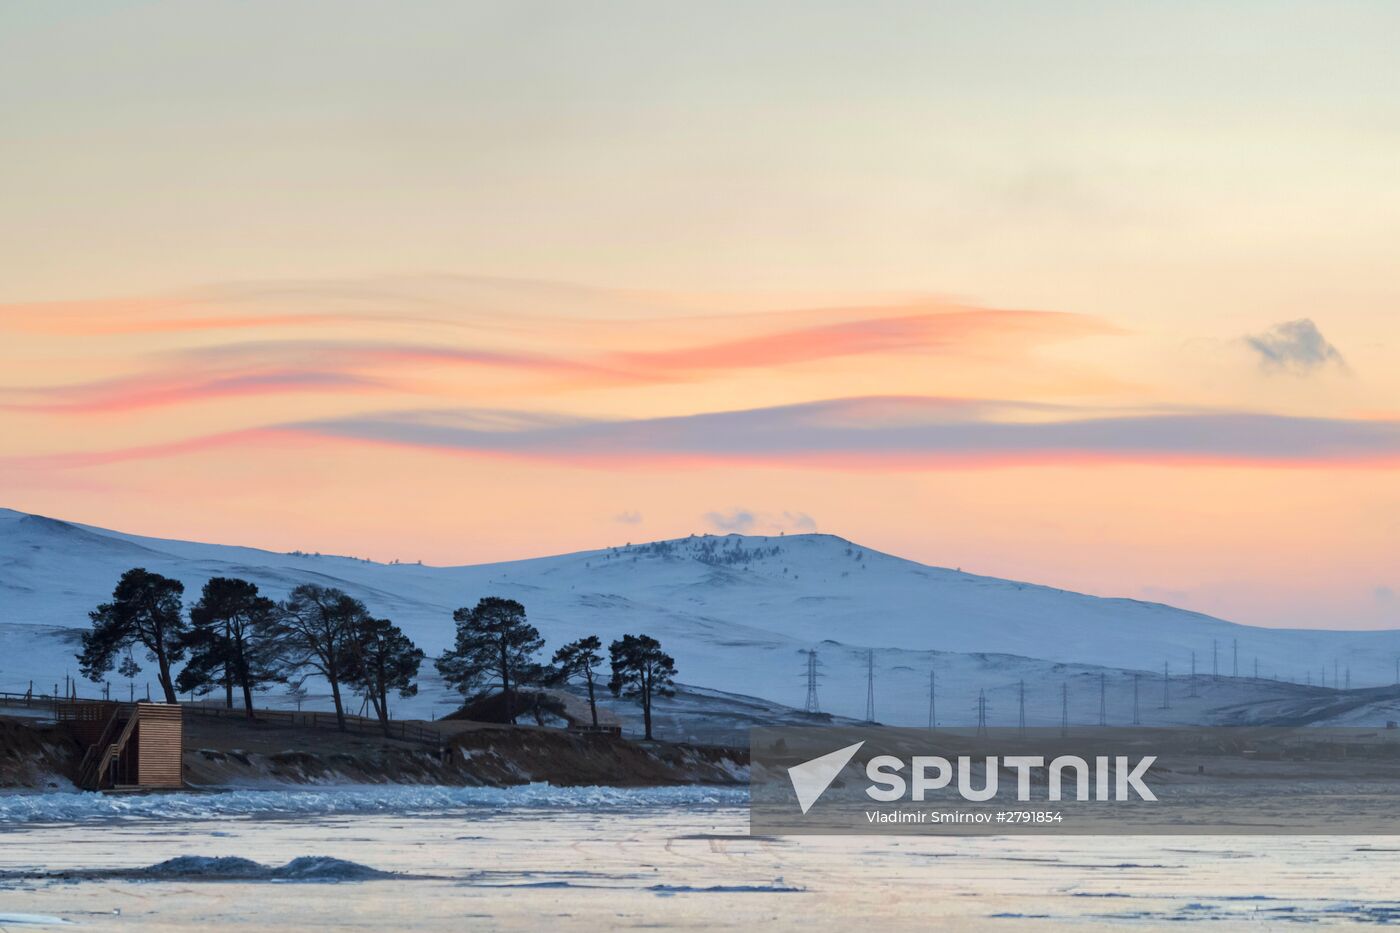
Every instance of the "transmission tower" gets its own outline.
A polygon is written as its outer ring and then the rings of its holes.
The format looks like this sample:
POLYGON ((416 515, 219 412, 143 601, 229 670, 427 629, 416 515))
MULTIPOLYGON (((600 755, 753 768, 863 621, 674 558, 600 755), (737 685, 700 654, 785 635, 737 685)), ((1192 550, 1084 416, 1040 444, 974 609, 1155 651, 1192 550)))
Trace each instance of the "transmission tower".
POLYGON ((1238 639, 1232 639, 1232 677, 1239 677, 1238 664, 1238 639))
POLYGON ((1350 668, 1348 664, 1345 673, 1345 687, 1346 691, 1351 689, 1351 677, 1350 668))
POLYGON ((1106 677, 1102 672, 1100 675, 1100 690, 1099 723, 1100 726, 1106 726, 1106 677))
POLYGON ((1197 689, 1196 670, 1196 655, 1194 649, 1191 653, 1191 669, 1190 688, 1189 697, 1194 698, 1199 696, 1197 689))
POLYGON ((1068 734, 1068 681, 1062 682, 1062 710, 1060 732, 1061 737, 1066 737, 1068 734))
POLYGON ((812 649, 804 652, 807 656, 806 675, 807 689, 805 711, 810 714, 820 713, 817 684, 818 678, 818 659, 816 650, 812 649))
POLYGON ((978 736, 985 737, 987 733, 986 717, 987 709, 987 705, 985 695, 985 689, 980 689, 977 707, 978 718, 977 733, 978 736))
POLYGON ((865 721, 873 723, 875 719, 875 703, 874 680, 873 649, 867 649, 867 700, 865 721))
POLYGON ((1169 690, 1169 662, 1164 662, 1162 686, 1163 684, 1163 700, 1162 709, 1170 709, 1169 690))
POLYGON ((1018 685, 1019 693, 1018 735, 1024 737, 1026 727, 1025 704, 1025 689, 1024 680, 1021 680, 1018 685))
POLYGON ((1140 725, 1139 687, 1140 673, 1134 673, 1133 680, 1133 725, 1140 725))
POLYGON ((1212 647, 1212 679, 1218 681, 1219 676, 1218 663, 1218 640, 1213 640, 1212 647))
POLYGON ((1334 658, 1334 666, 1333 689, 1338 689, 1340 686, 1340 672, 1339 661, 1334 658))
POLYGON ((1253 679, 1258 680, 1259 678, 1259 662, 1257 656, 1255 656, 1253 662, 1253 679))
POLYGON ((931 731, 936 728, 936 675, 935 671, 931 669, 929 675, 929 700, 928 727, 931 731))

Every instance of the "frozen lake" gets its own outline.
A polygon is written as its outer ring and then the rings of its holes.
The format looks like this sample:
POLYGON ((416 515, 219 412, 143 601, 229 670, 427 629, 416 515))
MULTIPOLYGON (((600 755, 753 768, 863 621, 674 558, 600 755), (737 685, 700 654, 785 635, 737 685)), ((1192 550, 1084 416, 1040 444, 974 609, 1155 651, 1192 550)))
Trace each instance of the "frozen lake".
POLYGON ((390 788, 135 798, 75 806, 76 794, 28 797, 26 818, 16 797, 0 797, 0 869, 13 874, 0 880, 0 928, 40 929, 27 921, 61 918, 90 930, 291 929, 590 929, 643 926, 748 929, 757 927, 990 928, 1178 928, 1183 920, 1208 922, 1212 930, 1400 921, 1400 894, 1393 883, 1400 864, 1400 838, 1023 837, 962 839, 859 837, 751 838, 742 793, 730 789, 568 790, 535 787, 510 790, 390 788), (278 866, 300 856, 332 856, 415 878, 323 883, 85 878, 84 873, 137 868, 185 855, 236 856, 278 866), (68 879, 31 879, 12 873, 70 871, 68 879))

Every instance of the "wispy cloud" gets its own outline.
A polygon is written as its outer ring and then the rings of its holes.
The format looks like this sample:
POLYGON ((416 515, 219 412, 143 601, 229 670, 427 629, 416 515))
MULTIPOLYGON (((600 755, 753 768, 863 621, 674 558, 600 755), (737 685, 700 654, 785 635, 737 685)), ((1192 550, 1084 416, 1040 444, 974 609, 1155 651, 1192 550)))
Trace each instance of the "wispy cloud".
MULTIPOLYGON (((1374 467, 1400 464, 1400 421, 1294 417, 1262 413, 1169 411, 1105 415, 1005 402, 907 397, 846 399, 665 418, 603 420, 548 413, 528 413, 479 409, 388 412, 272 425, 260 431, 221 436, 240 442, 250 436, 307 441, 316 438, 483 456, 498 456, 610 468, 727 463, 782 467, 807 466, 847 469, 953 469, 1046 464, 1128 463, 1169 465, 1336 466, 1374 467)), ((49 462, 59 466, 177 454, 223 442, 218 435, 160 447, 77 455, 49 462)), ((744 522, 742 514, 716 513, 720 522, 744 522)))
POLYGON ((147 371, 125 376, 64 385, 0 388, 0 409, 57 413, 112 413, 254 395, 363 392, 373 390, 411 391, 410 377, 427 367, 574 376, 597 373, 589 367, 536 354, 501 352, 419 344, 321 340, 245 341, 160 353, 147 371))
MULTIPOLYGON (((1025 344, 1114 332, 1095 318, 1055 312, 933 308, 910 308, 900 314, 890 314, 890 309, 879 309, 879 316, 819 325, 786 329, 747 338, 670 349, 621 353, 609 358, 622 368, 673 376, 707 371, 782 366, 828 359, 874 354, 947 352, 978 344, 1000 345, 1006 352, 1025 344)), ((871 309, 851 309, 850 315, 871 315, 871 309)))
POLYGON ((859 398, 667 418, 604 421, 469 411, 391 413, 288 425, 287 430, 406 446, 605 464, 660 460, 928 468, 1076 462, 1195 463, 1279 465, 1395 463, 1400 457, 1400 422, 1296 417, 1246 412, 1173 412, 1043 419, 1043 407, 985 401, 918 398, 859 398))
POLYGON ((1305 375, 1329 366, 1345 369, 1346 363, 1339 350, 1324 337, 1312 320, 1306 318, 1278 324, 1266 332, 1245 337, 1245 343, 1257 355, 1260 366, 1269 372, 1288 372, 1299 375, 1305 375))
POLYGON ((792 531, 804 533, 816 532, 817 527, 815 520, 806 513, 789 511, 773 512, 757 511, 740 507, 736 507, 725 511, 711 511, 702 516, 704 522, 711 528, 722 533, 732 533, 747 534, 755 531, 770 532, 785 532, 792 531))
POLYGON ((723 533, 736 532, 742 534, 751 531, 756 521, 755 515, 747 509, 736 508, 725 512, 708 512, 703 517, 706 523, 711 527, 723 533))
POLYGON ((193 372, 136 376, 42 389, 0 391, 0 397, 12 400, 0 402, 0 409, 26 412, 107 414, 211 400, 275 394, 364 392, 388 388, 385 380, 349 373, 273 369, 261 372, 249 372, 204 378, 193 372))
POLYGON ((976 308, 927 299, 844 306, 811 305, 744 314, 703 310, 698 299, 486 279, 460 281, 449 277, 408 281, 249 283, 162 297, 0 305, 0 329, 48 340, 125 334, 86 357, 127 375, 96 380, 0 387, 0 408, 59 414, 109 414, 241 396, 407 390, 458 402, 473 398, 461 378, 414 379, 421 371, 510 375, 512 389, 530 394, 741 377, 830 360, 941 355, 1026 370, 1034 348, 1060 340, 1114 332, 1096 318, 1058 312, 976 308), (647 316, 637 310, 652 300, 670 311, 647 316))

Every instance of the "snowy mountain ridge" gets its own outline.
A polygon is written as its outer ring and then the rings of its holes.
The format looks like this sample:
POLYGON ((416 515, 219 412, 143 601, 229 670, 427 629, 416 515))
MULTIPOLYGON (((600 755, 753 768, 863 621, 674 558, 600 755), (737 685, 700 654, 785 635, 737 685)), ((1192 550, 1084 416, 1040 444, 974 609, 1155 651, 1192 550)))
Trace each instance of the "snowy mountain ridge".
POLYGON ((453 635, 452 610, 490 594, 518 599, 547 640, 547 651, 582 634, 599 634, 606 642, 628 632, 652 633, 675 655, 682 682, 801 707, 805 694, 802 651, 815 648, 821 658, 823 707, 842 715, 862 715, 865 698, 865 652, 873 649, 885 699, 880 717, 892 722, 926 719, 928 671, 942 669, 950 693, 970 690, 979 677, 994 691, 1019 676, 1038 683, 1050 676, 1089 675, 1098 668, 1186 675, 1193 660, 1202 676, 1211 673, 1213 653, 1222 675, 1231 673, 1236 642, 1241 676, 1251 673, 1257 657, 1262 677, 1318 681, 1349 668, 1357 687, 1390 684, 1400 633, 1270 629, 1240 625, 1160 604, 1103 598, 928 566, 870 550, 832 535, 698 536, 509 562, 451 567, 399 564, 151 538, 0 509, 0 644, 24 642, 28 658, 0 652, 0 689, 13 689, 29 677, 48 684, 75 670, 71 638, 36 635, 87 626, 87 611, 108 597, 122 571, 137 565, 185 582, 187 605, 212 575, 248 578, 275 599, 303 581, 341 587, 399 625, 433 657, 447 647, 453 635))

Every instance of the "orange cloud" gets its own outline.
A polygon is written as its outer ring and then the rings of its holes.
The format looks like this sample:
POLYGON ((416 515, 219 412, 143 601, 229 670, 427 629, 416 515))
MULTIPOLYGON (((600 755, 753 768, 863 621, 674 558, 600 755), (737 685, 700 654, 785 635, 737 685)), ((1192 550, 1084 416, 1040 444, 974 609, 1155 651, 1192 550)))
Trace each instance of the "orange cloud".
MULTIPOLYGON (((789 365, 830 358, 885 353, 946 352, 975 346, 1010 353, 1031 343, 1116 332, 1102 322, 1086 316, 1055 312, 969 309, 936 310, 894 315, 881 308, 881 316, 790 329, 741 339, 661 350, 616 353, 610 358, 623 367, 664 376, 680 373, 789 365)), ((850 309, 846 315, 871 314, 869 309, 850 309)), ((819 312, 824 316, 843 313, 830 308, 819 312)))
POLYGON ((351 315, 316 313, 257 314, 237 315, 225 313, 212 314, 190 300, 166 298, 133 298, 86 301, 26 303, 0 305, 0 328, 15 332, 59 336, 100 336, 172 333, 317 325, 356 320, 351 315))

